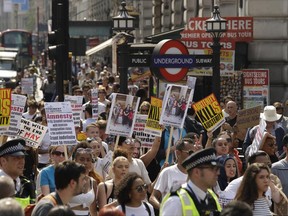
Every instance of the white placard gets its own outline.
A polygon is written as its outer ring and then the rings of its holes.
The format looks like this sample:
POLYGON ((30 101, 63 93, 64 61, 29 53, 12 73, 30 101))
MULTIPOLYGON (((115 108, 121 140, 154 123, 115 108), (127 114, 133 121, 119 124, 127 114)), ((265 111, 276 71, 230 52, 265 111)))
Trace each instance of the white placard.
POLYGON ((45 102, 44 105, 46 113, 46 117, 48 125, 48 129, 50 138, 50 142, 51 146, 64 145, 73 145, 77 144, 76 136, 75 131, 75 126, 74 124, 72 111, 71 104, 70 102, 45 102))
POLYGON ((83 96, 75 96, 65 95, 64 100, 65 101, 69 101, 71 104, 71 108, 72 108, 74 124, 76 127, 80 127, 81 116, 83 111, 82 108, 83 96))

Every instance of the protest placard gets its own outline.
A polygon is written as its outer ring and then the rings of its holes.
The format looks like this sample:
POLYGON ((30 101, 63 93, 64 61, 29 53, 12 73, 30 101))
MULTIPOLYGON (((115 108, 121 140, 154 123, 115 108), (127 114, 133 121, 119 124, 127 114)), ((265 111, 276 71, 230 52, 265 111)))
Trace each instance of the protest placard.
POLYGON ((113 94, 111 109, 107 123, 106 132, 106 134, 110 134, 118 136, 132 137, 133 129, 135 123, 136 117, 135 113, 136 114, 138 109, 140 98, 129 95, 122 94, 116 93, 118 94, 113 94))
POLYGON ((32 121, 22 118, 21 121, 20 127, 17 132, 17 136, 24 139, 26 141, 26 145, 34 148, 38 148, 46 133, 47 129, 47 127, 32 121))
POLYGON ((65 95, 64 100, 65 101, 69 101, 71 104, 71 106, 73 114, 73 118, 74 124, 76 127, 80 127, 81 116, 83 111, 82 104, 83 100, 83 96, 75 96, 65 95))
POLYGON ((162 100, 155 97, 151 97, 151 103, 150 108, 148 113, 148 117, 145 125, 144 132, 147 134, 154 135, 160 137, 161 137, 162 131, 162 129, 160 125, 159 124, 160 116, 162 109, 162 100))
POLYGON ((245 109, 238 111, 237 117, 237 121, 236 123, 238 128, 241 129, 249 128, 254 126, 258 124, 259 124, 260 117, 260 113, 262 108, 261 104, 260 106, 253 107, 251 108, 245 109))
POLYGON ((46 113, 46 117, 48 125, 48 129, 50 138, 50 142, 51 146, 60 145, 74 145, 77 143, 76 139, 75 128, 72 111, 71 104, 70 102, 45 102, 44 105, 46 113))
POLYGON ((224 116, 223 115, 222 110, 214 94, 213 93, 198 102, 197 102, 192 105, 200 121, 204 127, 207 131, 213 131, 215 130, 225 122, 224 116))
POLYGON ((191 89, 188 89, 188 86, 176 85, 169 84, 166 89, 164 97, 162 106, 162 110, 160 119, 159 123, 167 126, 171 126, 179 128, 183 128, 184 123, 187 112, 188 107, 187 105, 189 101, 191 101, 192 96, 193 92, 191 89))
POLYGON ((266 129, 266 124, 265 119, 264 121, 261 117, 260 120, 259 127, 258 127, 254 138, 252 144, 248 147, 246 151, 246 155, 247 157, 250 156, 255 153, 259 150, 262 139, 264 135, 265 127, 266 129))
POLYGON ((98 89, 94 88, 92 89, 91 90, 91 97, 92 113, 92 118, 94 119, 98 119, 98 89))
POLYGON ((10 124, 11 114, 11 102, 12 98, 11 93, 11 89, 9 88, 4 88, 0 89, 0 128, 4 129, 6 130, 10 124))
POLYGON ((109 172, 113 159, 113 153, 110 149, 108 152, 104 157, 102 161, 103 171, 107 174, 109 174, 109 172))
POLYGON ((33 78, 21 78, 21 93, 24 94, 33 94, 34 92, 33 78))
POLYGON ((141 147, 150 148, 151 148, 154 142, 155 138, 155 136, 153 136, 145 132, 144 130, 148 115, 137 114, 135 123, 133 133, 135 136, 135 138, 139 139, 141 143, 141 147))
POLYGON ((3 134, 11 137, 16 136, 20 126, 22 115, 23 114, 26 103, 27 97, 23 95, 13 94, 12 95, 11 113, 11 117, 10 124, 8 128, 3 134))

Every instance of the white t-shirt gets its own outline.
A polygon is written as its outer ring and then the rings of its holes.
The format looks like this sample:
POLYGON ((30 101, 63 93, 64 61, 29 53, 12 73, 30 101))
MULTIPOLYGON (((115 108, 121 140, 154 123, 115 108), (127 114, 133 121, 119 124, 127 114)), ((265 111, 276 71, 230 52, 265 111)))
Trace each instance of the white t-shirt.
MULTIPOLYGON (((149 212, 147 210, 144 204, 142 202, 142 205, 138 207, 130 207, 125 205, 125 216, 149 216, 149 212)), ((151 216, 155 216, 154 210, 151 204, 147 202, 146 203, 148 204, 151 214, 151 216)), ((123 211, 121 206, 119 204, 116 208, 119 210, 123 211)))
POLYGON ((147 184, 150 184, 151 182, 151 181, 148 174, 147 170, 143 162, 142 161, 142 160, 136 158, 132 158, 132 162, 129 165, 129 172, 135 172, 142 177, 143 181, 147 184))
MULTIPOLYGON (((44 150, 48 150, 50 146, 50 139, 48 129, 39 147, 40 149, 44 150)), ((48 164, 49 162, 49 153, 44 153, 46 154, 38 154, 38 163, 44 164, 48 164)))
MULTIPOLYGON (((231 199, 231 202, 234 199, 242 181, 243 177, 244 176, 242 176, 238 178, 233 180, 233 181, 229 183, 227 187, 226 187, 224 191, 223 191, 218 194, 219 196, 219 200, 222 199, 231 199)), ((265 196, 268 198, 269 204, 270 207, 272 204, 271 200, 272 196, 271 193, 271 189, 269 186, 268 189, 265 193, 265 196)))
POLYGON ((176 164, 169 167, 163 169, 160 174, 158 178, 154 187, 154 189, 160 191, 162 195, 162 199, 169 191, 170 193, 172 186, 175 190, 178 188, 187 181, 187 177, 189 176, 178 169, 177 164, 176 164))

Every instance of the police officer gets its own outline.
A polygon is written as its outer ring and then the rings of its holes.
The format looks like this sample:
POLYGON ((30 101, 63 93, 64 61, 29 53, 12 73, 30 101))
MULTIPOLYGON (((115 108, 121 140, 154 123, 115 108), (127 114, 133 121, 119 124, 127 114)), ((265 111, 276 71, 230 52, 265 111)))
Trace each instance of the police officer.
POLYGON ((11 177, 15 185, 15 197, 17 201, 19 201, 22 206, 23 207, 27 206, 30 202, 35 200, 35 190, 33 187, 32 183, 28 180, 22 177, 24 169, 25 163, 25 140, 21 139, 13 139, 3 144, 0 148, 0 176, 6 176, 11 177))
POLYGON ((183 167, 187 170, 188 174, 188 183, 184 185, 179 189, 166 195, 162 201, 160 209, 160 216, 200 216, 209 215, 211 216, 220 215, 221 207, 215 194, 211 189, 214 185, 215 187, 219 174, 220 174, 218 165, 216 161, 216 152, 214 148, 209 148, 196 152, 191 155, 182 163, 183 167))

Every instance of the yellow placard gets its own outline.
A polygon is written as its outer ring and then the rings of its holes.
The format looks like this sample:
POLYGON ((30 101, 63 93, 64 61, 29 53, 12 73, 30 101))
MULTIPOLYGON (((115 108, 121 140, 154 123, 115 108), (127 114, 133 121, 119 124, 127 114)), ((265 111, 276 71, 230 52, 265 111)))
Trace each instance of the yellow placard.
POLYGON ((4 88, 0 89, 0 127, 6 127, 10 125, 11 111, 11 89, 7 88, 4 88))

